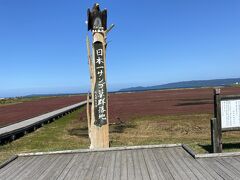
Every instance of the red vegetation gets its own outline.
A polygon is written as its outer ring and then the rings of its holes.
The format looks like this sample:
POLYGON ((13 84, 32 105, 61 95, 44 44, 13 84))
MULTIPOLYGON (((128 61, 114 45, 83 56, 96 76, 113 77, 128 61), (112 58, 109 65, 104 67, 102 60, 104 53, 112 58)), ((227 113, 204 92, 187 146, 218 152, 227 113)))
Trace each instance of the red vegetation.
MULTIPOLYGON (((201 113, 213 113, 213 90, 209 88, 202 88, 198 89, 182 89, 174 90, 152 91, 140 92, 132 93, 110 94, 109 97, 109 112, 110 122, 116 122, 120 120, 122 121, 126 121, 133 117, 139 116, 154 115, 175 115, 201 113)), ((240 94, 240 88, 222 88, 221 93, 224 95, 236 94, 240 94)))
MULTIPOLYGON (((209 88, 203 88, 201 89, 182 89, 174 90, 152 91, 141 92, 127 93, 121 93, 109 94, 109 113, 110 123, 115 122, 123 121, 127 121, 134 117, 148 116, 155 115, 171 115, 194 114, 213 113, 213 90, 209 88)), ((75 103, 77 103, 86 99, 85 96, 73 96, 71 97, 62 97, 50 98, 18 104, 0 107, 0 127, 37 116, 75 103)), ((236 94, 240 94, 240 88, 223 88, 221 92, 224 95, 236 94)), ((86 113, 85 111, 80 114, 82 120, 86 120, 86 113)))
POLYGON ((32 118, 52 111, 71 105, 78 103, 86 99, 86 97, 84 96, 68 96, 64 97, 59 97, 45 98, 33 101, 24 102, 22 103, 5 106, 0 107, 0 127, 15 123, 24 120, 32 118))

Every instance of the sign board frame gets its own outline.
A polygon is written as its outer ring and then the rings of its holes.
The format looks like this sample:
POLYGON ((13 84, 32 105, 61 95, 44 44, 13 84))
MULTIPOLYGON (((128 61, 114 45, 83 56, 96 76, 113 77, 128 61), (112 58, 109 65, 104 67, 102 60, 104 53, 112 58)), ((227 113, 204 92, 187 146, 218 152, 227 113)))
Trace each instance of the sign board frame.
MULTIPOLYGON (((227 101, 229 101, 240 100, 240 95, 224 95, 224 96, 220 94, 220 89, 214 89, 214 118, 211 119, 211 139, 212 149, 213 153, 221 153, 222 151, 222 132, 233 131, 240 131, 240 124, 239 122, 239 126, 233 127, 222 127, 222 110, 223 110, 221 106, 222 102, 227 101)), ((240 118, 239 119, 240 121, 240 118)))

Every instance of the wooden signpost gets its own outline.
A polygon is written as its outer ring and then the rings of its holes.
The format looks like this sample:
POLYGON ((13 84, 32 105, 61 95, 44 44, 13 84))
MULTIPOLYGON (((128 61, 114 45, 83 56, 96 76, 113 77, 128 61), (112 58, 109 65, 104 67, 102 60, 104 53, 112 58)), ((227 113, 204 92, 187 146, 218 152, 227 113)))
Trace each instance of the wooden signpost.
POLYGON ((240 129, 240 95, 234 95, 222 96, 220 93, 220 89, 214 89, 214 118, 211 119, 211 142, 213 150, 211 150, 215 153, 221 153, 222 151, 222 132, 231 131, 239 131, 240 129))
POLYGON ((87 36, 87 41, 88 59, 90 72, 91 86, 91 99, 88 94, 87 113, 88 121, 89 137, 91 142, 90 149, 109 148, 109 133, 108 110, 108 97, 106 79, 106 36, 109 31, 113 28, 113 24, 107 31, 107 10, 100 11, 99 4, 94 4, 91 12, 88 8, 88 30, 91 30, 93 37, 92 50, 92 54, 91 56, 89 39, 87 36), (90 98, 92 103, 91 108, 91 112, 90 109, 90 98))

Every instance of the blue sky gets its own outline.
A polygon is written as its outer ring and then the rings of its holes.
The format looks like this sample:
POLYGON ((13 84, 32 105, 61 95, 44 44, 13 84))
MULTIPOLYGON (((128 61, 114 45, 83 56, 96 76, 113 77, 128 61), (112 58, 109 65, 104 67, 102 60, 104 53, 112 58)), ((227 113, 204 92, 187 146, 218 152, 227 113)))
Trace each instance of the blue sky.
MULTIPOLYGON (((240 10, 240 0, 234 0, 130 0, 113 1, 107 0, 99 0, 100 6, 108 9, 108 24, 114 23, 116 27, 111 31, 108 37, 109 44, 107 51, 107 78, 109 90, 115 90, 126 87, 135 86, 159 85, 164 83, 191 80, 240 77, 240 10)), ((43 93, 86 92, 90 89, 90 84, 85 41, 87 33, 87 28, 85 23, 87 8, 91 7, 95 1, 89 0, 40 0, 0 0, 0 96, 8 96, 43 93)))

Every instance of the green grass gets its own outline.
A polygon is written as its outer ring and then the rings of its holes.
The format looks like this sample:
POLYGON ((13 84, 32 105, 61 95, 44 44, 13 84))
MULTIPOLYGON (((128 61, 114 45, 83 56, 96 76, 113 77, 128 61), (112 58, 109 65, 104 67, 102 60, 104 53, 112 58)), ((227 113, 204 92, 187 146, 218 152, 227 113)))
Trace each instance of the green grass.
POLYGON ((210 140, 209 123, 210 115, 206 114, 200 115, 192 115, 170 116, 149 116, 138 118, 134 118, 130 123, 134 128, 125 129, 125 132, 121 134, 111 134, 112 139, 112 143, 114 146, 125 145, 131 145, 154 144, 168 144, 181 143, 188 144, 196 150, 200 152, 204 152, 204 149, 198 144, 209 144, 210 140))
MULTIPOLYGON (((211 115, 207 114, 195 114, 191 115, 165 116, 154 116, 136 117, 125 123, 115 124, 110 126, 110 146, 126 146, 141 145, 162 144, 181 143, 189 145, 196 153, 205 153, 211 151, 210 140, 210 121, 211 115)), ((81 108, 81 109, 70 114, 56 121, 41 128, 36 131, 8 144, 0 146, 0 162, 1 162, 9 158, 13 155, 21 153, 54 151, 61 150, 66 150, 88 148, 90 143, 88 138, 87 121, 82 115, 86 108, 81 108)), ((240 132, 227 132, 223 134, 223 144, 225 152, 234 151, 240 151, 240 132)))
MULTIPOLYGON (((211 144, 210 137, 211 139, 210 128, 210 122, 211 114, 191 114, 193 115, 163 116, 153 116, 137 117, 133 119, 126 124, 126 129, 124 129, 123 133, 110 133, 112 147, 113 146, 139 145, 162 144, 176 144, 180 143, 189 145, 196 153, 207 153, 211 152, 211 144)), ((240 151, 240 132, 223 132, 223 152, 240 151)))
POLYGON ((25 136, 12 142, 5 145, 0 146, 0 162, 1 162, 16 154, 22 153, 35 152, 39 152, 39 151, 43 152, 50 151, 65 150, 72 149, 87 148, 89 144, 88 138, 84 138, 73 135, 70 135, 71 129, 83 126, 84 122, 79 121, 79 113, 84 109, 81 109, 70 114, 52 123, 46 125, 36 131, 25 136))

